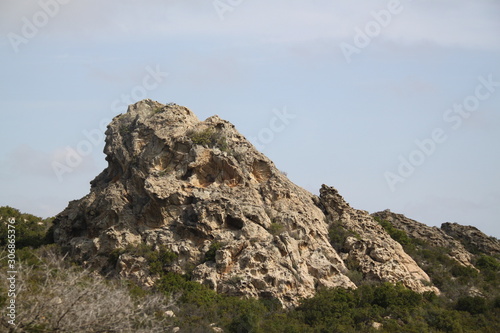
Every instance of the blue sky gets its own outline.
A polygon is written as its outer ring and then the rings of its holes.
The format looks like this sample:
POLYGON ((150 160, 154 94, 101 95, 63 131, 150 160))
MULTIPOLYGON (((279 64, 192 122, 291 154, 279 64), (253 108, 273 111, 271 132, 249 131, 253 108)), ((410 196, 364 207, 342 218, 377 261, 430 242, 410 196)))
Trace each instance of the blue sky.
POLYGON ((126 104, 145 97, 164 103, 172 102, 189 107, 201 120, 216 114, 233 123, 243 134, 262 149, 291 180, 315 194, 323 183, 336 187, 353 207, 373 212, 387 208, 432 226, 451 221, 476 226, 486 233, 500 238, 500 2, 494 1, 435 0, 431 1, 400 1, 210 0, 206 1, 114 0, 107 1, 47 0, 28 1, 4 0, 0 5, 0 58, 1 62, 0 107, 2 114, 0 157, 0 205, 9 205, 46 218, 62 211, 70 200, 78 199, 89 192, 89 182, 105 168, 102 127, 116 115, 126 111, 126 104), (288 115, 284 122, 276 115, 288 115))

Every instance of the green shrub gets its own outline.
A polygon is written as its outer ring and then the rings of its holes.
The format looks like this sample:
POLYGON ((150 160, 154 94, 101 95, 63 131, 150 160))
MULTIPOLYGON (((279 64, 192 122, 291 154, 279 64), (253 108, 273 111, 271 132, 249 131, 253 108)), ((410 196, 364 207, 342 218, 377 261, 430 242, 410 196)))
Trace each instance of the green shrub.
POLYGON ((153 114, 157 114, 162 112, 166 110, 164 107, 158 107, 153 110, 153 114))
POLYGON ((304 322, 299 316, 295 317, 293 312, 280 312, 274 312, 269 315, 267 319, 261 325, 260 331, 255 332, 276 333, 309 333, 318 332, 318 330, 315 330, 310 326, 304 323, 304 322))
POLYGON ((466 311, 473 315, 477 314, 481 314, 486 312, 488 308, 487 305, 485 298, 476 296, 466 296, 458 299, 455 309, 461 311, 466 311))
POLYGON ((495 298, 492 303, 494 308, 500 308, 500 296, 499 296, 495 297, 495 298))
POLYGON ((315 297, 303 300, 297 310, 302 316, 305 323, 310 326, 330 327, 349 326, 354 326, 354 322, 352 316, 352 310, 356 304, 355 296, 353 291, 339 288, 335 288, 321 291, 317 293, 315 297))
POLYGON ((215 241, 210 245, 209 249, 205 254, 204 262, 213 261, 215 262, 215 259, 217 250, 221 249, 223 245, 222 244, 222 243, 215 241))
POLYGON ((273 222, 270 226, 268 231, 273 235, 278 235, 282 233, 285 229, 284 225, 283 225, 279 223, 273 222))
POLYGON ((345 261, 344 259, 344 262, 347 268, 352 272, 361 272, 361 268, 360 263, 354 256, 350 255, 349 255, 345 261))
POLYGON ((470 278, 474 278, 478 276, 479 274, 475 268, 463 266, 457 263, 453 263, 453 266, 451 270, 451 274, 455 277, 470 278))
POLYGON ((218 304, 218 313, 221 318, 221 324, 226 328, 228 332, 261 332, 260 329, 263 320, 268 311, 268 310, 262 302, 255 299, 242 299, 235 297, 221 297, 218 304))
POLYGON ((8 228, 4 225, 4 221, 7 222, 9 218, 15 219, 14 227, 15 232, 16 248, 18 249, 29 246, 35 248, 37 248, 45 244, 51 243, 51 237, 47 236, 48 230, 52 224, 53 218, 44 219, 30 214, 24 214, 14 208, 8 206, 0 207, 0 247, 3 247, 7 245, 8 236, 8 228))
POLYGON ((135 256, 144 257, 147 261, 150 272, 154 274, 161 274, 164 270, 165 267, 170 265, 177 259, 178 255, 171 251, 165 246, 158 246, 155 250, 155 247, 142 243, 140 244, 135 246, 128 246, 124 249, 115 249, 108 254, 108 260, 111 265, 115 266, 118 260, 120 255, 124 253, 128 253, 135 256))
POLYGON ((382 219, 378 217, 374 217, 374 218, 385 230, 391 237, 402 245, 408 245, 413 243, 413 240, 403 231, 395 228, 389 221, 385 220, 382 219))
POLYGON ((129 134, 131 133, 133 129, 132 125, 121 125, 119 129, 119 133, 123 136, 124 135, 129 134))
POLYGON ((205 129, 206 130, 196 131, 192 130, 188 132, 188 135, 194 144, 201 145, 206 147, 213 148, 217 147, 222 151, 228 151, 229 147, 226 138, 222 134, 222 133, 209 128, 205 129))
POLYGON ((108 255, 108 261, 111 266, 115 267, 121 254, 125 253, 125 250, 120 248, 119 248, 112 250, 108 255))
POLYGON ((17 260, 22 262, 26 265, 33 266, 39 266, 43 263, 42 262, 32 249, 28 247, 23 247, 25 248, 21 248, 16 251, 17 259, 17 260))
POLYGON ((162 246, 158 251, 152 251, 148 253, 145 257, 149 264, 149 268, 152 273, 157 274, 161 274, 166 266, 170 265, 177 259, 178 255, 173 252, 162 246))
POLYGON ((417 306, 421 304, 423 299, 422 295, 409 289, 408 289, 400 284, 394 285, 387 283, 383 283, 375 289, 373 299, 373 304, 380 306, 385 308, 393 306, 400 307, 413 307, 417 306))
POLYGON ((187 303, 195 305, 198 307, 202 307, 206 309, 214 306, 221 296, 214 291, 196 282, 190 281, 184 276, 174 273, 168 272, 170 273, 165 273, 155 285, 155 290, 170 295, 180 295, 179 300, 183 303, 187 303))
POLYGON ((431 328, 434 328, 444 332, 460 333, 463 332, 462 326, 460 322, 460 318, 459 314, 455 311, 449 311, 441 309, 432 309, 426 313, 425 317, 426 321, 431 328))
POLYGON ((347 229, 340 225, 340 222, 334 222, 330 227, 329 232, 329 236, 330 242, 332 246, 335 250, 339 251, 344 251, 344 243, 348 237, 354 237, 357 239, 361 239, 361 236, 357 233, 347 229))
POLYGON ((358 286, 364 282, 364 275, 359 269, 359 264, 353 260, 351 260, 345 263, 349 270, 346 275, 352 282, 358 286))
POLYGON ((228 281, 227 279, 227 283, 235 287, 239 287, 241 283, 243 280, 243 276, 239 275, 233 275, 228 281))
POLYGON ((297 310, 289 314, 295 318, 299 318, 317 332, 372 332, 371 323, 376 322, 383 323, 383 332, 419 332, 426 331, 427 325, 424 314, 427 309, 432 307, 422 295, 412 291, 399 284, 383 283, 379 285, 363 285, 354 290, 338 288, 319 291, 314 297, 302 301, 297 310))
POLYGON ((477 267, 482 270, 486 270, 490 271, 495 272, 500 270, 500 262, 496 259, 493 257, 486 255, 481 255, 477 261, 476 264, 477 267))

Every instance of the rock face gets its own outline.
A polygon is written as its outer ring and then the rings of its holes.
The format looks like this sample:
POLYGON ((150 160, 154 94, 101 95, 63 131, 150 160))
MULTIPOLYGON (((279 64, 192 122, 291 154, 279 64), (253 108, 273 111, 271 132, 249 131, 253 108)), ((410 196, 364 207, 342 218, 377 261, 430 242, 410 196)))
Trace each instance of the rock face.
POLYGON ((471 226, 465 226, 455 223, 443 223, 440 228, 428 226, 424 224, 408 218, 401 214, 392 213, 389 209, 384 211, 373 213, 372 216, 380 218, 389 222, 396 228, 403 231, 410 237, 424 241, 432 246, 449 249, 449 256, 462 265, 472 267, 478 254, 485 254, 498 257, 500 256, 500 241, 496 238, 487 236, 475 227, 471 226))
POLYGON ((394 282, 401 282, 408 287, 418 292, 431 291, 440 292, 435 288, 424 286, 422 282, 430 283, 430 278, 403 249, 401 245, 390 237, 381 226, 370 216, 368 212, 351 208, 334 188, 323 185, 320 191, 320 204, 324 211, 329 226, 338 226, 351 232, 353 236, 347 237, 341 251, 341 257, 346 261, 353 263, 363 274, 365 278, 373 280, 394 282))
POLYGON ((460 239, 467 249, 473 252, 478 252, 487 253, 494 256, 500 256, 500 241, 496 238, 487 236, 475 227, 471 226, 466 226, 460 225, 456 223, 448 223, 450 222, 441 224, 441 229, 446 233, 451 236, 455 238, 460 239))
POLYGON ((386 210, 374 213, 372 215, 388 221, 396 228, 405 232, 410 237, 424 241, 435 247, 440 247, 450 249, 450 256, 463 266, 472 266, 472 254, 468 251, 466 249, 461 242, 448 234, 444 229, 440 229, 436 227, 431 227, 424 224, 408 218, 401 214, 394 213, 389 210, 386 210))
POLYGON ((403 250, 366 212, 352 209, 333 188, 323 187, 319 198, 292 183, 279 171, 270 160, 255 149, 230 123, 214 116, 201 122, 188 108, 175 105, 164 105, 147 99, 130 106, 126 114, 115 117, 106 132, 105 153, 109 166, 91 182, 91 191, 87 196, 71 203, 55 220, 54 238, 78 261, 102 271, 133 279, 145 286, 154 285, 155 277, 148 269, 145 258, 125 252, 119 256, 116 265, 110 266, 110 257, 115 250, 146 243, 156 249, 165 248, 176 254, 176 258, 165 270, 180 273, 190 271, 193 279, 209 286, 218 292, 256 297, 276 297, 286 306, 295 305, 300 298, 312 296, 318 287, 333 287, 356 288, 355 284, 348 278, 345 260, 355 260, 367 277, 394 282, 401 281, 413 290, 422 291, 433 289, 422 284, 430 279, 403 250), (329 242, 328 230, 333 223, 339 223, 358 234, 360 239, 352 237, 346 240, 347 252, 339 255, 329 242), (207 259, 206 254, 213 245, 218 244, 214 258, 207 259))

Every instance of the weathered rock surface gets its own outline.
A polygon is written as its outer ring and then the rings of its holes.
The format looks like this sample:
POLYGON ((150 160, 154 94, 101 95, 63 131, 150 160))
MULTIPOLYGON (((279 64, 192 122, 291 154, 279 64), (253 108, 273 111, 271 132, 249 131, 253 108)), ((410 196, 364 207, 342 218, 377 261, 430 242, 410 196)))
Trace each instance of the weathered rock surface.
POLYGON ((431 291, 439 292, 436 288, 425 286, 423 282, 430 283, 430 278, 403 249, 401 245, 390 237, 380 225, 370 216, 368 212, 351 208, 334 188, 323 185, 320 191, 320 197, 319 204, 323 209, 326 215, 326 219, 329 225, 338 225, 351 232, 356 236, 347 237, 344 247, 343 259, 355 263, 366 278, 382 281, 401 282, 408 287, 418 292, 431 291))
POLYGON ((493 237, 488 236, 475 227, 471 226, 465 226, 455 223, 448 223, 450 222, 441 224, 441 228, 444 232, 453 237, 460 240, 469 251, 475 252, 479 252, 495 256, 500 256, 500 241, 493 237))
POLYGON ((463 245, 460 241, 447 234, 445 231, 436 227, 431 227, 424 224, 408 218, 401 214, 394 213, 389 210, 384 210, 384 211, 373 213, 372 215, 388 221, 396 228, 405 232, 410 237, 424 241, 433 246, 450 249, 449 255, 459 263, 464 266, 472 266, 472 255, 463 245))
POLYGON ((400 281, 416 291, 431 290, 422 283, 430 279, 389 235, 366 212, 352 209, 333 188, 323 187, 319 198, 292 183, 279 171, 269 159, 255 149, 230 123, 214 116, 201 122, 188 108, 175 105, 164 105, 147 99, 130 106, 126 114, 115 117, 107 129, 105 152, 109 166, 92 181, 90 194, 73 202, 55 220, 54 239, 70 252, 73 258, 91 267, 132 279, 146 286, 154 285, 155 276, 149 272, 144 258, 128 253, 121 253, 115 266, 110 267, 110 257, 114 250, 144 243, 156 248, 165 247, 178 256, 165 270, 181 273, 189 271, 194 279, 220 292, 257 297, 277 297, 284 305, 295 305, 300 298, 312 296, 318 287, 335 287, 356 288, 355 284, 346 276, 347 270, 344 260, 355 260, 367 277, 394 282, 400 281), (347 238, 348 252, 339 255, 329 242, 328 229, 333 223, 339 223, 361 236, 347 238), (213 243, 221 244, 212 261, 206 261, 205 255, 213 243))

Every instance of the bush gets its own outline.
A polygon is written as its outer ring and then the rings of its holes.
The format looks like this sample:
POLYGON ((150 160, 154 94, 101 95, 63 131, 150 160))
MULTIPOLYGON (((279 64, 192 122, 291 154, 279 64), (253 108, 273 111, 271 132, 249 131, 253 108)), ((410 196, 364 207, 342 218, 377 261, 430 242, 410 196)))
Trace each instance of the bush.
POLYGON ((284 230, 285 229, 284 225, 283 225, 279 223, 274 222, 270 225, 269 229, 269 233, 270 233, 273 235, 277 235, 281 234, 284 230))
POLYGON ((14 208, 7 206, 0 207, 0 246, 3 248, 7 243, 7 237, 8 229, 2 224, 10 218, 15 218, 15 224, 16 248, 18 249, 29 246, 35 248, 42 246, 42 245, 50 243, 50 237, 47 236, 47 232, 52 223, 53 218, 44 219, 30 214, 24 214, 14 208))
POLYGON ((361 236, 355 232, 349 230, 340 225, 339 222, 334 222, 331 226, 329 230, 329 236, 330 242, 332 246, 337 251, 344 251, 344 243, 348 237, 354 237, 357 239, 361 239, 361 236))
POLYGON ((406 288, 400 284, 395 285, 395 286, 389 283, 383 283, 375 289, 373 297, 373 304, 380 306, 384 308, 393 307, 414 307, 420 305, 423 299, 421 294, 415 292, 411 290, 406 288))
POLYGON ((228 144, 226 138, 219 132, 213 130, 213 129, 208 128, 204 130, 198 131, 192 130, 188 132, 188 135, 191 139, 193 143, 197 145, 201 145, 206 147, 213 148, 217 147, 222 151, 228 151, 228 144))
MULTIPOLYGON (((166 108, 162 107, 157 107, 152 111, 154 115, 155 114, 156 114, 166 111, 166 108)), ((168 107, 168 104, 167 105, 168 107)))
POLYGON ((300 312, 303 319, 306 324, 313 327, 318 326, 325 327, 354 326, 354 322, 352 316, 352 311, 356 304, 355 296, 353 291, 339 288, 335 288, 318 292, 315 297, 309 299, 303 300, 297 311, 300 312))
POLYGON ((208 251, 205 254, 204 262, 213 261, 215 262, 215 259, 217 250, 221 249, 223 245, 219 242, 213 242, 210 246, 208 251))
POLYGON ((221 319, 222 326, 226 327, 229 332, 258 332, 264 318, 268 311, 262 302, 255 299, 242 299, 234 297, 222 297, 219 303, 219 315, 221 319))
POLYGON ((158 251, 151 251, 147 252, 143 255, 146 259, 148 261, 150 272, 154 274, 161 274, 164 270, 165 267, 170 265, 177 259, 178 255, 169 250, 165 246, 160 246, 158 251))
POLYGON ((457 263, 453 263, 453 266, 451 270, 451 274, 455 277, 468 278, 474 278, 478 276, 479 274, 475 268, 463 266, 457 263))
POLYGON ((190 281, 184 276, 174 273, 165 273, 155 285, 155 290, 157 291, 173 297, 178 297, 180 302, 192 304, 202 308, 207 309, 214 305, 218 301, 221 296, 214 291, 196 282, 190 281))
POLYGON ((303 300, 297 310, 290 315, 296 318, 299 318, 317 332, 372 332, 371 323, 378 322, 383 323, 383 332, 417 332, 426 331, 427 325, 423 314, 430 305, 421 295, 406 288, 400 284, 394 285, 387 283, 377 285, 363 285, 354 290, 349 290, 338 288, 319 291, 313 298, 303 300))
POLYGON ((119 129, 119 131, 120 135, 124 136, 131 133, 133 130, 133 126, 131 125, 121 125, 119 129))
POLYGON ((497 296, 492 302, 493 307, 496 308, 500 308, 500 296, 497 296))
POLYGON ((115 249, 108 254, 108 261, 114 268, 120 256, 125 253, 128 253, 134 256, 143 257, 146 259, 150 272, 154 274, 161 274, 164 270, 165 267, 170 265, 178 258, 177 254, 171 251, 165 246, 160 246, 156 247, 143 243, 135 246, 130 245, 123 249, 121 248, 115 249))
POLYGON ((467 296, 466 297, 462 297, 458 299, 455 309, 461 311, 466 311, 473 315, 477 314, 481 314, 486 312, 488 308, 487 307, 486 301, 483 297, 479 297, 467 296))
POLYGON ((499 271, 500 269, 500 262, 496 259, 493 257, 486 255, 481 255, 478 260, 477 259, 476 265, 479 269, 484 270, 495 272, 499 271))
POLYGON ((455 332, 459 333, 463 332, 459 314, 457 312, 438 309, 433 309, 427 313, 425 317, 427 322, 430 327, 437 329, 444 332, 451 332, 455 333, 455 332))
POLYGON ((412 239, 402 230, 396 229, 389 221, 385 220, 382 219, 378 217, 374 217, 374 218, 385 230, 391 237, 402 245, 408 245, 413 243, 412 239))

